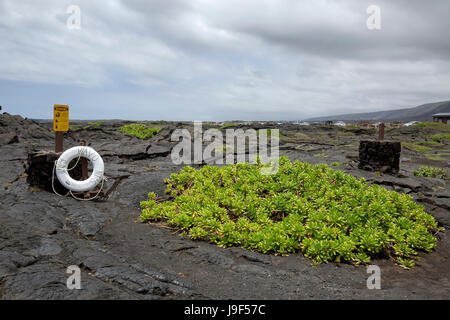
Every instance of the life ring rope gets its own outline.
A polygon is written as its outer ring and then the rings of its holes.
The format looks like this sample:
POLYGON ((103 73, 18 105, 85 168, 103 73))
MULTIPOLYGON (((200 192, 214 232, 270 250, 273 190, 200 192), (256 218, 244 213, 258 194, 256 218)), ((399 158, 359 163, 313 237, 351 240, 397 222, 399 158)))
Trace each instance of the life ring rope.
POLYGON ((96 199, 100 194, 103 190, 104 183, 107 179, 103 174, 104 167, 103 162, 100 156, 95 150, 89 147, 79 146, 81 147, 74 147, 68 150, 61 155, 54 163, 52 174, 52 188, 55 194, 62 197, 70 194, 74 198, 81 201, 90 201, 96 199), (83 155, 84 152, 85 157, 94 162, 94 167, 94 171, 91 176, 88 180, 92 181, 92 186, 85 186, 83 191, 87 191, 96 187, 100 182, 91 177, 96 177, 101 179, 101 186, 99 190, 95 196, 87 199, 79 198, 74 195, 71 189, 70 185, 70 181, 62 182, 65 180, 56 172, 57 177, 61 184, 69 190, 65 195, 59 194, 55 189, 54 184, 54 180, 55 172, 58 168, 63 171, 63 176, 64 174, 68 177, 65 177, 66 180, 71 180, 73 183, 78 181, 72 179, 68 173, 68 171, 75 169, 80 159, 83 155), (74 159, 73 154, 76 148, 77 156, 77 160, 75 164, 72 168, 65 168, 65 165, 69 166, 67 165, 74 159), (62 166, 58 166, 60 158, 63 164, 62 166), (69 159, 65 159, 66 155, 69 154, 69 159))

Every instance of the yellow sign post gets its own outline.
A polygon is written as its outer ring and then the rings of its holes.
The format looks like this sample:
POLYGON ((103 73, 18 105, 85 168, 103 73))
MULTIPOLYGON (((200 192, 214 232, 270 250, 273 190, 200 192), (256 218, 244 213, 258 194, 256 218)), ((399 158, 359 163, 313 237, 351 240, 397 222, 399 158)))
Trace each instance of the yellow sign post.
POLYGON ((53 128, 55 132, 55 152, 58 153, 63 151, 63 142, 64 132, 69 130, 69 105, 54 105, 54 124, 53 128))
POLYGON ((65 105, 54 105, 54 131, 68 131, 69 129, 69 106, 65 105))

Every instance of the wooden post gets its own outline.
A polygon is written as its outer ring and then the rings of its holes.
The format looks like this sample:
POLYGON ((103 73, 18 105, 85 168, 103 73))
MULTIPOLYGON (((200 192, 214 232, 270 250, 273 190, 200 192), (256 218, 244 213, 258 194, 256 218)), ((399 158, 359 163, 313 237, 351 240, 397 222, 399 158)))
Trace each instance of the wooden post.
MULTIPOLYGON (((88 172, 87 159, 83 157, 81 158, 82 172, 82 180, 84 180, 88 179, 88 172)), ((85 140, 81 140, 80 145, 82 146, 86 146, 86 142, 85 140)))
POLYGON ((55 153, 59 153, 63 151, 63 145, 64 133, 60 131, 56 131, 55 134, 55 153))
POLYGON ((384 123, 380 123, 379 126, 379 134, 378 139, 379 141, 383 141, 384 139, 384 131, 385 127, 384 123))
POLYGON ((53 114, 54 114, 53 121, 53 129, 55 132, 55 153, 59 153, 63 152, 63 146, 64 132, 69 131, 69 107, 66 105, 56 105, 55 103, 53 114))

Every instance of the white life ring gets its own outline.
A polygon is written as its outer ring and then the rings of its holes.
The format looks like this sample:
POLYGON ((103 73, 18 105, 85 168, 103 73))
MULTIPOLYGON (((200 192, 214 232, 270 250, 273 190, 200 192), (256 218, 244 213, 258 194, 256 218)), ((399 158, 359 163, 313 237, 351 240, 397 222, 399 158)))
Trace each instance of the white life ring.
POLYGON ((76 192, 83 192, 91 190, 96 187, 99 182, 103 180, 104 172, 104 164, 102 159, 98 153, 93 148, 84 146, 76 146, 78 147, 73 147, 65 151, 59 158, 56 163, 56 174, 59 181, 66 189, 76 192), (87 180, 77 181, 71 178, 68 172, 68 164, 74 159, 79 157, 85 157, 93 163, 93 172, 87 180))

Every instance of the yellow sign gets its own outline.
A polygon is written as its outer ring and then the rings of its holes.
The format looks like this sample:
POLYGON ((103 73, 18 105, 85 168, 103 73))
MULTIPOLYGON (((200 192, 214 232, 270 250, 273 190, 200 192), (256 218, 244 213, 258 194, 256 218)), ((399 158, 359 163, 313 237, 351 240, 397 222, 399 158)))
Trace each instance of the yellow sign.
POLYGON ((54 105, 54 131, 68 131, 69 129, 69 106, 67 105, 54 105))

